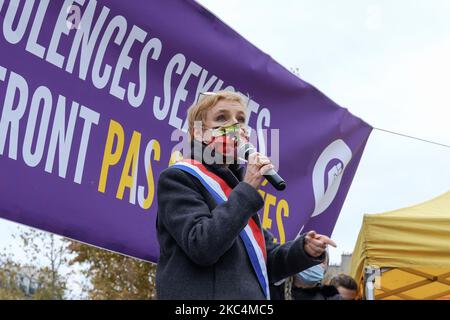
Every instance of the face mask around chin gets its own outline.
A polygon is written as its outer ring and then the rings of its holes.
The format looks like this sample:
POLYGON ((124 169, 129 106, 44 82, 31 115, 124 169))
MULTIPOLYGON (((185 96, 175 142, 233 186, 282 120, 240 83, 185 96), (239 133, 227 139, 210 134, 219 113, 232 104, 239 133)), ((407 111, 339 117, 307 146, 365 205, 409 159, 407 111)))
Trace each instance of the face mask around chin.
POLYGON ((227 142, 228 143, 233 143, 231 140, 222 144, 220 139, 218 140, 214 139, 207 143, 203 141, 198 143, 197 146, 202 145, 202 148, 200 149, 194 147, 194 151, 193 152, 197 155, 196 158, 209 165, 238 164, 237 152, 237 148, 235 147, 233 152, 225 152, 227 142))
POLYGON ((214 148, 215 152, 216 152, 225 156, 228 158, 233 158, 236 156, 237 150, 238 142, 235 137, 227 135, 217 137, 213 139, 209 144, 208 142, 208 146, 214 148))
POLYGON ((301 282, 309 286, 313 286, 321 283, 323 279, 324 275, 324 268, 323 266, 319 264, 312 267, 301 272, 295 275, 301 280, 301 282))

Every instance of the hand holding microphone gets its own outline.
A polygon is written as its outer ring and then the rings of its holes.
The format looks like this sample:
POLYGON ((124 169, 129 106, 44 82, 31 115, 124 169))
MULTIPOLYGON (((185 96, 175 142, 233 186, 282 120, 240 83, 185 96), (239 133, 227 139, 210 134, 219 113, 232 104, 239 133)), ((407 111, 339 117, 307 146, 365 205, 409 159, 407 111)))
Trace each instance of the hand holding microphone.
POLYGON ((286 183, 278 174, 274 169, 273 165, 268 157, 257 152, 253 145, 249 143, 246 143, 239 146, 238 153, 239 156, 248 160, 247 170, 243 181, 248 183, 257 189, 265 178, 278 190, 284 190, 286 187, 286 183))
POLYGON ((258 153, 252 153, 248 159, 248 163, 244 179, 244 181, 251 185, 256 189, 258 189, 262 182, 266 172, 274 167, 271 163, 269 159, 265 156, 258 153))

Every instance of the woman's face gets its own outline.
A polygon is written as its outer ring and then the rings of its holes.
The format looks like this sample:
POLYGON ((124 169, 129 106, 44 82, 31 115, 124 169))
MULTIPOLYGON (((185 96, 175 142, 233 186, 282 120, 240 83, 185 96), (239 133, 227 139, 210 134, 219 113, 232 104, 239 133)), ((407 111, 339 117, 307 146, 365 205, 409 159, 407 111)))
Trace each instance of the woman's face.
POLYGON ((234 101, 220 100, 217 104, 210 109, 206 115, 206 118, 203 124, 204 125, 202 141, 212 147, 217 152, 222 154, 228 158, 236 159, 238 137, 243 140, 248 141, 247 131, 245 126, 246 120, 246 111, 244 106, 238 102, 234 101), (235 124, 239 124, 239 132, 233 135, 226 135, 215 137, 213 135, 212 129, 227 127, 235 124))

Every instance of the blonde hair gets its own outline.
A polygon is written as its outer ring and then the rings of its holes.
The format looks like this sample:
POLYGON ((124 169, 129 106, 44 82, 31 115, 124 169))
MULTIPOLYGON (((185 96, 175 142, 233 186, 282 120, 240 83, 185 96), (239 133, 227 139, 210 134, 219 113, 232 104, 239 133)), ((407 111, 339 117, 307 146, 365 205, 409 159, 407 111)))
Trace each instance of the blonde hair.
POLYGON ((197 121, 202 121, 202 124, 206 119, 206 115, 209 110, 215 106, 218 102, 223 100, 237 102, 245 107, 243 99, 238 93, 227 91, 217 91, 219 92, 200 94, 200 95, 196 103, 191 106, 188 110, 188 116, 187 114, 188 122, 188 130, 190 138, 193 139, 194 137, 194 123, 197 121))

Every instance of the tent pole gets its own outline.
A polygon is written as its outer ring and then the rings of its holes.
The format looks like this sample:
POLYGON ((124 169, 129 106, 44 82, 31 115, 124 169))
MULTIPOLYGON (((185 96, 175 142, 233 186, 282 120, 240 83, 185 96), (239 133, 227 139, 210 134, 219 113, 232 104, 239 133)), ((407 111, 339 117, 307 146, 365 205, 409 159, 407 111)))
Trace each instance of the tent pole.
POLYGON ((364 277, 365 281, 364 280, 365 286, 365 293, 364 295, 366 300, 375 300, 374 292, 376 277, 380 275, 379 268, 370 266, 365 267, 364 277))

